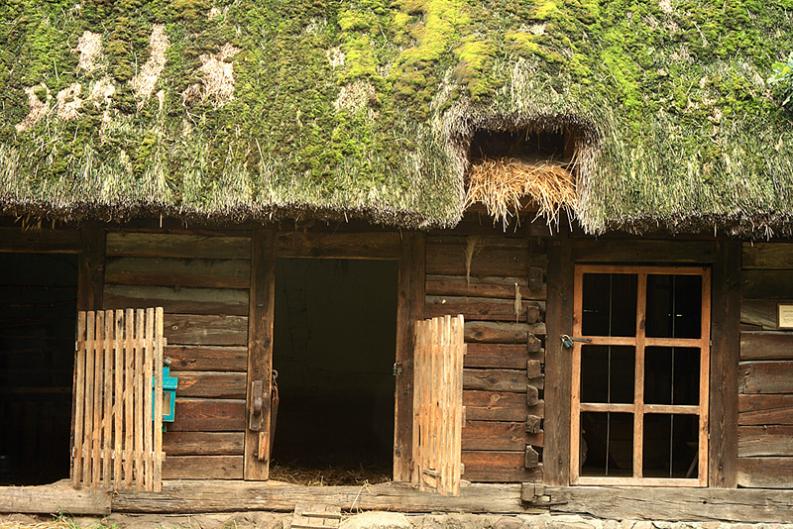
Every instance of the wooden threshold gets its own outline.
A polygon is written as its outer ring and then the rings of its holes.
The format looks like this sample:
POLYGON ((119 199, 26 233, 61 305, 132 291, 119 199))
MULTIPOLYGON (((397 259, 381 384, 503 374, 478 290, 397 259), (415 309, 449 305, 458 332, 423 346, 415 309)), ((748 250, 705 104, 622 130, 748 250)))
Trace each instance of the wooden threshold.
POLYGON ((94 515, 100 516, 109 515, 111 508, 110 496, 106 492, 87 489, 75 489, 68 478, 51 484, 34 486, 0 486, 0 513, 51 514, 94 515))
POLYGON ((293 511, 297 504, 309 502, 337 505, 344 511, 355 510, 381 510, 411 513, 441 512, 498 513, 515 513, 548 512, 535 508, 527 508, 521 502, 521 484, 476 484, 464 485, 461 489, 461 495, 456 497, 443 496, 430 492, 422 492, 407 483, 392 482, 374 485, 352 486, 306 486, 274 481, 261 482, 210 480, 172 480, 163 482, 162 493, 151 493, 130 491, 120 492, 112 500, 112 511, 117 512, 142 513, 202 513, 264 510, 286 512, 293 511))

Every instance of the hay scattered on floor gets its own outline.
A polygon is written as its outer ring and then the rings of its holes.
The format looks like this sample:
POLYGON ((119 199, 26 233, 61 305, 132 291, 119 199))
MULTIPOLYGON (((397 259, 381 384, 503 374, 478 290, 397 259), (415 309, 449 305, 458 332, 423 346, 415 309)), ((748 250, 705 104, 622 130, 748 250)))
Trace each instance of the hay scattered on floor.
POLYGON ((0 529, 75 529, 80 527, 64 518, 57 518, 45 521, 19 520, 0 520, 0 529))
POLYGON ((473 163, 469 172, 466 207, 476 203, 481 203, 495 220, 501 220, 506 227, 511 216, 517 216, 523 207, 525 198, 531 198, 538 208, 538 214, 548 219, 549 224, 558 222, 560 211, 569 209, 575 204, 576 194, 573 176, 567 167, 550 162, 532 161, 516 158, 486 158, 473 163))
POLYGON ((297 466, 274 463, 270 470, 270 479, 274 480, 303 485, 317 486, 354 485, 376 484, 390 481, 391 476, 381 470, 363 467, 353 468, 346 467, 308 468, 297 466))

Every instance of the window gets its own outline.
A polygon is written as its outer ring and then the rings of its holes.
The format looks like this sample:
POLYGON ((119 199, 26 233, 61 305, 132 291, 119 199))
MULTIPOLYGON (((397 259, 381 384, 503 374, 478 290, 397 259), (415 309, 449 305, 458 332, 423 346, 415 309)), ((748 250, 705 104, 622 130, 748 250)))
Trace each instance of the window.
POLYGON ((571 482, 577 484, 707 485, 708 376, 710 328, 710 276, 707 268, 625 267, 582 265, 575 270, 573 370, 571 454, 571 482))

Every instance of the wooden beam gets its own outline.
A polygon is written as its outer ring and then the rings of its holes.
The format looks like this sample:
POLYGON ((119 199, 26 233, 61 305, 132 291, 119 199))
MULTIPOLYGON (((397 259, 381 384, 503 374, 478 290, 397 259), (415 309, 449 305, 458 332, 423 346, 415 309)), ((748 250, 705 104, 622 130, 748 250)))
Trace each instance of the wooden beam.
POLYGON ((771 522, 793 522, 793 491, 782 491, 759 489, 686 488, 678 487, 631 487, 591 486, 557 487, 546 486, 545 493, 550 496, 552 513, 574 513, 609 519, 622 519, 674 521, 771 522))
MULTIPOLYGON (((751 488, 768 488, 789 489, 793 487, 793 457, 750 457, 746 458, 739 458, 737 462, 737 482, 739 486, 751 488)), ((793 520, 793 514, 790 519, 793 520)))
POLYGON ((572 241, 573 247, 573 256, 577 262, 604 263, 612 264, 621 262, 635 264, 645 263, 666 264, 695 263, 700 264, 714 263, 717 259, 716 248, 712 241, 652 240, 643 239, 639 240, 576 239, 572 241))
POLYGON ((251 254, 251 245, 248 237, 238 236, 233 237, 212 235, 200 235, 193 233, 147 233, 110 231, 107 237, 107 256, 118 256, 166 258, 245 259, 249 259, 251 254))
POLYGON ((53 514, 92 515, 104 516, 110 514, 110 497, 108 493, 96 490, 84 489, 75 489, 69 480, 62 480, 52 484, 37 486, 6 486, 0 487, 0 513, 53 514))
POLYGON ((742 362, 739 367, 738 376, 738 386, 741 394, 793 394, 793 361, 753 361, 751 362, 742 362))
POLYGON ((740 342, 741 340, 740 351, 741 360, 793 360, 793 333, 789 332, 757 331, 747 331, 741 333, 740 342))
POLYGON ((78 266, 78 310, 94 310, 102 308, 103 304, 104 273, 105 259, 105 231, 97 222, 84 224, 80 231, 81 247, 78 266))
POLYGON ((257 399, 262 397, 261 417, 258 421, 258 431, 246 428, 244 466, 244 476, 246 480, 265 480, 269 478, 271 409, 273 332, 275 293, 275 233, 271 230, 257 229, 252 237, 249 322, 248 331, 248 356, 247 409, 250 414, 257 399), (254 387, 263 392, 262 396, 253 394, 254 387))
POLYGON ((562 348, 560 340, 560 335, 572 333, 573 301, 573 269, 571 244, 566 233, 561 233, 559 237, 549 243, 548 294, 546 321, 547 331, 545 347, 545 374, 547 387, 544 398, 546 404, 544 425, 545 445, 543 456, 543 476, 546 484, 568 485, 570 477, 570 411, 571 379, 572 373, 571 352, 562 348))
POLYGON ((740 283, 741 279, 741 242, 735 240, 721 239, 716 242, 717 258, 713 268, 712 339, 710 385, 709 438, 709 485, 716 487, 735 487, 736 481, 738 445, 737 437, 738 403, 738 364, 740 353, 740 335, 739 331, 741 307, 740 283))
POLYGON ((396 401, 394 439, 394 457, 393 480, 398 481, 409 481, 412 462, 413 410, 413 357, 414 323, 424 317, 426 247, 425 235, 421 233, 407 233, 402 236, 399 266, 396 349, 396 361, 398 375, 396 379, 396 401))
POLYGON ((2 227, 0 231, 0 253, 78 253, 81 248, 82 239, 80 231, 72 229, 65 230, 39 229, 32 229, 24 230, 19 227, 2 227))
POLYGON ((151 493, 127 491, 114 496, 112 507, 114 511, 136 513, 172 513, 225 512, 265 510, 286 512, 294 510, 296 504, 303 502, 324 503, 340 506, 343 511, 368 510, 380 510, 416 513, 443 511, 481 513, 512 513, 543 512, 536 509, 528 509, 523 506, 520 498, 521 484, 474 484, 463 486, 460 496, 441 496, 433 493, 421 492, 406 483, 388 483, 365 486, 304 486, 272 481, 265 483, 209 480, 203 481, 178 480, 164 482, 162 493, 151 493))

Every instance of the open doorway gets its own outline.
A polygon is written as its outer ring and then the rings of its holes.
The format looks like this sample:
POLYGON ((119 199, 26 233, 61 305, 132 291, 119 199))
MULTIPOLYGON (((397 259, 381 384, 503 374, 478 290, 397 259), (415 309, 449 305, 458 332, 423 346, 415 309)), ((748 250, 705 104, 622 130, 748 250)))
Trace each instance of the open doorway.
POLYGON ((278 372, 279 403, 272 454, 271 478, 307 484, 355 484, 390 480, 392 475, 394 426, 394 388, 393 366, 395 359, 398 263, 389 261, 297 259, 279 259, 277 263, 273 368, 278 372))
POLYGON ((77 256, 60 254, 0 254, 0 416, 4 420, 0 432, 0 485, 30 485, 50 483, 69 476, 72 387, 77 294, 77 256))

